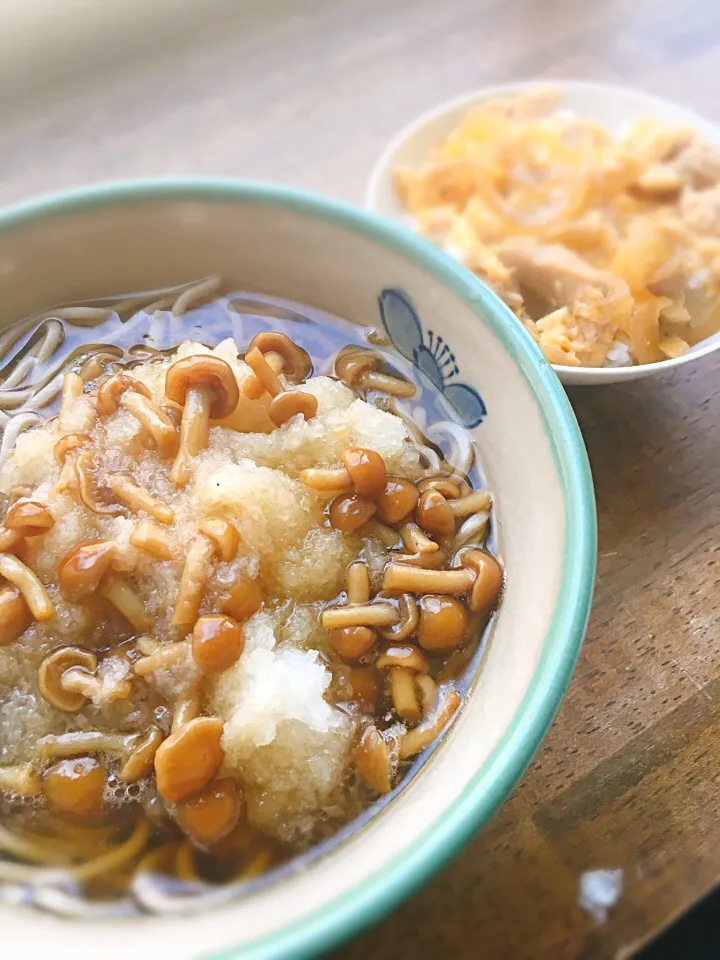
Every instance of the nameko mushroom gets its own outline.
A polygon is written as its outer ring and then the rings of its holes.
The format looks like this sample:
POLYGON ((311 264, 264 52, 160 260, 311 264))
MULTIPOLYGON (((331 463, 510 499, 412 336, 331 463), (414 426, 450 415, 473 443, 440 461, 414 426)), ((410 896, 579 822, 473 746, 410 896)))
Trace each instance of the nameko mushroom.
POLYGON ((312 363, 307 352, 282 333, 270 331, 263 331, 255 336, 249 344, 244 359, 254 373, 244 381, 243 393, 250 399, 258 399, 266 392, 276 398, 285 388, 279 378, 280 372, 296 383, 303 383, 312 372, 312 363))
POLYGON ((0 646, 4 646, 17 640, 32 623, 33 617, 25 600, 19 589, 15 586, 8 584, 0 588, 0 646))
POLYGON ((60 477, 50 492, 50 496, 66 493, 77 496, 77 480, 75 470, 75 460, 83 449, 92 443, 92 438, 87 434, 68 434, 57 441, 53 448, 53 454, 56 461, 61 468, 60 477))
POLYGON ((239 541, 237 529, 228 521, 222 518, 210 518, 199 525, 199 533, 190 544, 182 573, 171 624, 180 627, 192 626, 198 618, 200 605, 209 574, 211 561, 215 555, 224 561, 232 560, 237 552, 239 541))
POLYGON ((163 409, 152 400, 149 389, 139 381, 126 374, 114 374, 100 384, 97 393, 97 411, 100 416, 109 416, 115 413, 121 406, 134 416, 143 427, 144 437, 148 445, 156 448, 160 456, 164 457, 174 455, 178 442, 178 433, 174 423, 163 409))
POLYGON ((57 648, 43 660, 38 671, 38 686, 42 696, 51 704, 62 711, 75 713, 82 709, 86 700, 108 703, 117 700, 129 698, 132 692, 131 681, 121 676, 111 679, 97 676, 98 658, 92 651, 72 646, 57 648))
POLYGON ((48 505, 41 502, 25 499, 12 504, 7 511, 3 525, 4 529, 0 530, 0 552, 12 550, 23 540, 28 537, 40 536, 53 527, 55 519, 48 505))
POLYGON ((169 478, 178 487, 185 487, 190 479, 192 458, 207 447, 210 419, 223 419, 233 413, 239 401, 239 389, 232 368, 217 356, 199 354, 186 357, 171 365, 166 374, 165 393, 168 399, 183 408, 180 432, 179 448, 169 478))
POLYGON ((67 600, 77 603, 87 599, 97 592, 110 602, 128 621, 139 632, 146 630, 150 622, 141 599, 126 580, 112 571, 116 548, 114 541, 98 539, 79 544, 64 555, 58 567, 58 583, 61 593, 67 600))
MULTIPOLYGON (((0 800, 7 794, 0 834, 0 880, 32 881, 39 907, 98 911, 96 882, 149 910, 183 907, 222 877, 243 881, 339 827, 403 779, 414 756, 434 742, 459 708, 467 670, 476 664, 477 641, 503 588, 504 571, 485 548, 493 514, 491 494, 473 489, 473 477, 436 432, 442 408, 425 392, 416 424, 402 399, 415 394, 409 365, 374 337, 336 353, 340 332, 293 324, 284 327, 307 335, 313 358, 285 334, 266 329, 247 344, 225 341, 215 350, 188 342, 170 356, 163 329, 184 326, 154 309, 181 311, 219 290, 215 278, 176 290, 155 291, 148 312, 128 328, 120 353, 78 354, 64 383, 62 419, 50 416, 37 435, 4 444, 0 530, 0 660, 12 666, 14 695, 29 735, 19 738, 10 766, 0 766, 0 800), (150 320, 159 338, 132 344, 132 331, 150 320), (324 376, 310 380, 316 355, 324 376)), ((258 311, 235 294, 222 303, 222 317, 237 308, 236 331, 258 311)), ((123 323, 132 308, 112 301, 123 323)), ((201 336, 209 342, 223 331, 214 325, 201 336)), ((192 317, 186 327, 197 330, 205 321, 192 317)), ((57 395, 65 368, 52 378, 57 395)))
POLYGON ((386 362, 380 353, 355 345, 349 345, 339 352, 335 361, 335 374, 351 387, 362 391, 375 390, 401 398, 412 398, 417 392, 415 385, 408 380, 399 378, 379 371, 379 368, 386 362))
POLYGON ((55 614, 55 609, 47 590, 35 573, 15 556, 8 554, 0 554, 0 575, 19 590, 33 617, 40 622, 50 619, 55 614))

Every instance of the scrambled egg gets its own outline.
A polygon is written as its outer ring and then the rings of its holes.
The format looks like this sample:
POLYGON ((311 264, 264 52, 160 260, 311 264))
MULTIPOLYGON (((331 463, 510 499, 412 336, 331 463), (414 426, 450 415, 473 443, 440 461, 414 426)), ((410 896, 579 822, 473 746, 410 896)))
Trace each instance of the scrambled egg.
POLYGON ((496 292, 520 319, 553 364, 590 367, 649 363, 676 356, 720 330, 720 151, 686 127, 649 118, 638 121, 617 138, 593 122, 556 110, 559 95, 551 89, 536 89, 512 98, 491 100, 471 110, 419 170, 400 168, 395 171, 395 185, 419 232, 464 263, 496 292))

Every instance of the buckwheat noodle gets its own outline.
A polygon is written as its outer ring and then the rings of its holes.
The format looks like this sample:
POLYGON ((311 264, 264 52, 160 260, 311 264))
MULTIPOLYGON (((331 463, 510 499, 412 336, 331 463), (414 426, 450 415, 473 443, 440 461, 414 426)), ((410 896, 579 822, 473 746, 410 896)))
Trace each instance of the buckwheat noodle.
MULTIPOLYGON (((244 866, 220 888, 204 879, 198 865, 198 852, 187 840, 169 840, 154 846, 150 821, 141 818, 130 831, 127 825, 87 827, 57 822, 46 833, 0 827, 0 901, 31 904, 65 917, 102 918, 131 915, 140 910, 150 913, 180 913, 192 906, 225 903, 273 864, 274 852, 251 836, 243 841, 244 866), (117 882, 119 895, 110 900, 90 901, 83 895, 82 883, 106 876, 117 882)), ((189 335, 180 322, 185 313, 222 297, 222 278, 211 276, 189 283, 128 296, 65 305, 27 317, 0 334, 0 357, 9 357, 0 370, 0 461, 11 453, 20 434, 46 419, 60 394, 65 373, 76 371, 87 385, 116 363, 151 360, 169 353, 168 334, 189 335), (115 317, 122 323, 123 339, 128 343, 137 327, 138 335, 126 349, 106 343, 83 343, 63 354, 61 347, 71 344, 69 326, 91 331, 115 317), (163 344, 165 348, 154 346, 148 340, 163 344)), ((426 428, 424 411, 386 396, 378 404, 403 419, 419 449, 426 477, 444 473, 452 479, 465 479, 473 466, 474 450, 470 435, 458 424, 447 419, 426 428)), ((487 534, 488 514, 483 511, 466 519, 457 534, 454 550, 482 542, 487 534)), ((225 306, 236 312, 273 312, 271 304, 230 298, 225 306)), ((9 802, 33 808, 37 801, 10 796, 9 802)), ((333 375, 333 356, 320 364, 322 372, 333 375)))

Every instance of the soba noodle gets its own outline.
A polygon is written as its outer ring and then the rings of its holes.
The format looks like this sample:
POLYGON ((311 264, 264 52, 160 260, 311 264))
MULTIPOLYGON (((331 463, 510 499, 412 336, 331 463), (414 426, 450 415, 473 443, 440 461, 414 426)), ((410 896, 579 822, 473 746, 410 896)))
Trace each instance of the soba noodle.
MULTIPOLYGON (((56 307, 15 323, 0 335, 0 357, 5 358, 0 374, 0 464, 11 456, 21 435, 57 413, 66 374, 78 374, 87 395, 102 377, 147 362, 164 361, 196 329, 204 342, 212 345, 228 335, 243 345, 262 329, 280 330, 299 341, 309 353, 319 374, 333 375, 337 354, 345 342, 363 346, 363 331, 346 323, 337 329, 297 305, 252 294, 226 293, 219 277, 207 277, 191 283, 129 295, 56 307)), ((139 910, 151 913, 174 913, 231 900, 288 856, 286 851, 249 826, 233 834, 219 871, 208 869, 207 857, 189 841, 157 827, 151 815, 133 821, 121 811, 149 796, 147 780, 126 785, 111 776, 106 789, 106 801, 117 804, 118 818, 109 824, 83 826, 45 815, 41 797, 6 795, 7 822, 0 822, 0 900, 30 904, 62 916, 87 918, 131 915, 139 910)), ((412 380, 418 391, 413 399, 373 394, 377 406, 404 421, 419 456, 419 477, 445 476, 466 491, 479 484, 473 444, 467 432, 453 418, 441 395, 422 382, 406 362, 393 354, 385 357, 391 374, 382 376, 405 385, 412 380)), ((37 742, 37 757, 77 757, 80 741, 84 752, 116 761, 135 741, 131 735, 95 733, 89 728, 80 735, 55 733, 37 742)), ((484 545, 490 532, 490 508, 462 518, 447 547, 459 562, 464 551, 484 545)), ((436 696, 436 683, 428 673, 421 697, 429 710, 436 696)), ((373 519, 368 526, 392 544, 394 529, 373 519)), ((384 351, 388 339, 371 330, 365 342, 384 351)), ((456 676, 449 661, 443 677, 456 676)), ((147 637, 142 651, 153 649, 147 637)), ((461 666, 473 656, 474 646, 461 666)))

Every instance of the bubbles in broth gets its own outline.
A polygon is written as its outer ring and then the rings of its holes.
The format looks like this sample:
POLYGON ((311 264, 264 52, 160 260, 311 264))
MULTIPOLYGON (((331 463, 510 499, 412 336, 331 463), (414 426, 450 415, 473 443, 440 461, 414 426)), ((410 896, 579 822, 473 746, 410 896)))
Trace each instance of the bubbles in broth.
POLYGON ((73 917, 192 909, 235 897, 250 882, 276 874, 292 857, 312 858, 377 809, 420 764, 460 706, 502 587, 502 569, 494 557, 491 496, 484 488, 471 441, 440 392, 392 350, 380 330, 369 330, 291 301, 228 289, 213 277, 181 287, 54 309, 15 324, 1 335, 0 584, 0 898, 73 917))

